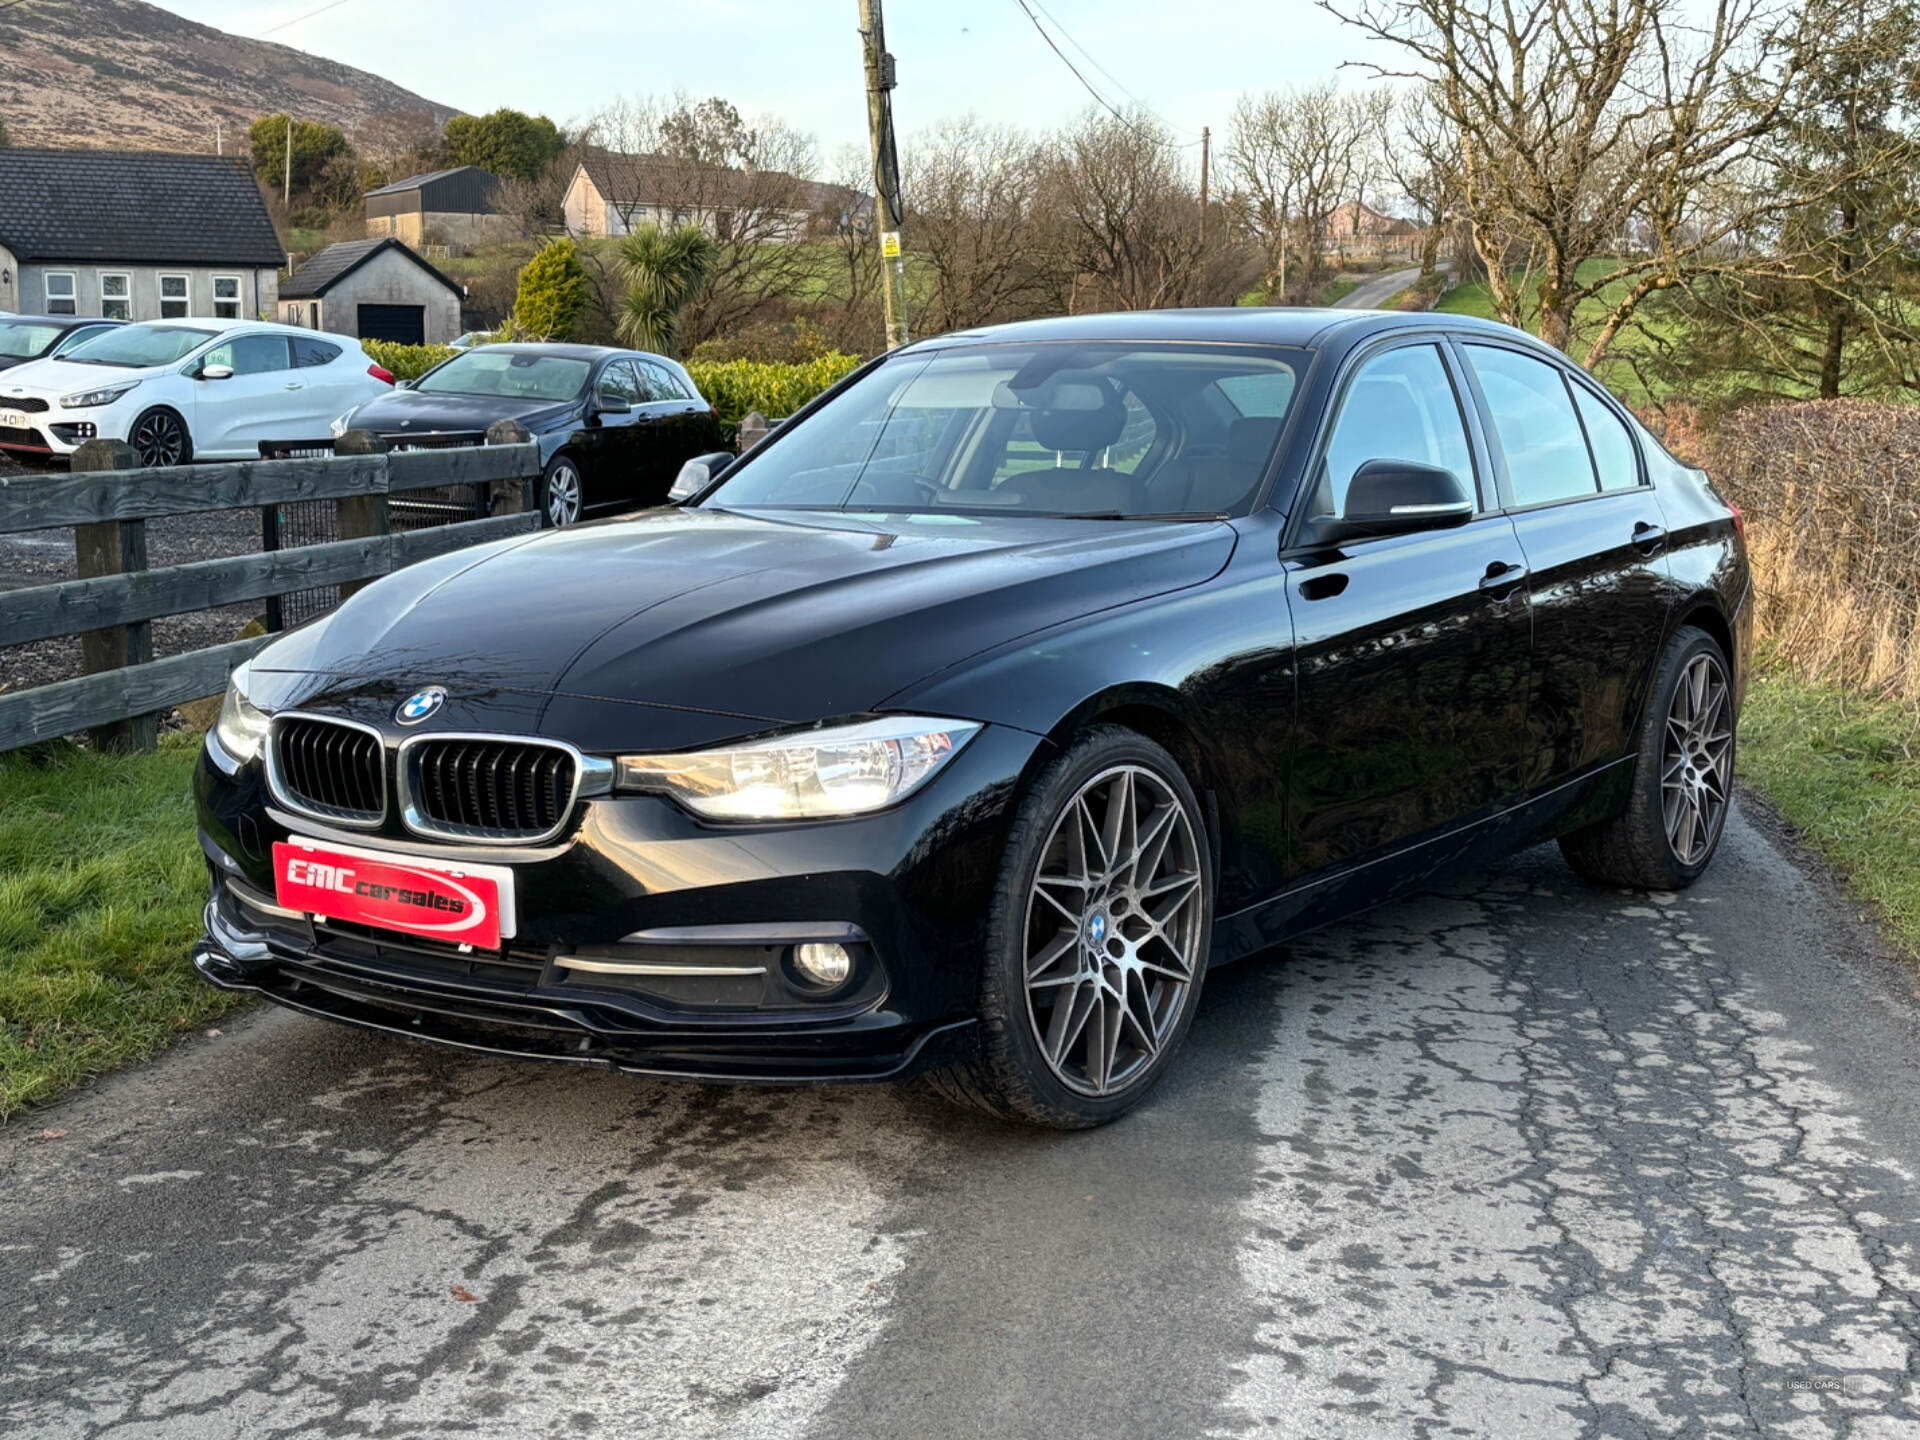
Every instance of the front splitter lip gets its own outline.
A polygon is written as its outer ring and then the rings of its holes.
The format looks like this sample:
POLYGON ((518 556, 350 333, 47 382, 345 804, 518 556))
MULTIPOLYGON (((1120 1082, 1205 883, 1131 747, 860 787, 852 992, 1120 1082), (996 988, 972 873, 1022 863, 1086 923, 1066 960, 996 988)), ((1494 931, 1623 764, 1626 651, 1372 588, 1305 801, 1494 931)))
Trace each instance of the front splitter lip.
MULTIPOLYGON (((593 1066, 661 1078, 775 1085, 887 1081, 902 1078, 958 1058, 976 1022, 966 1017, 921 1029, 902 1050, 880 1054, 794 1054, 769 1047, 764 1057, 733 1050, 652 1045, 610 1037, 570 1017, 567 1007, 534 1000, 516 1004, 380 983, 358 976, 339 975, 286 961, 262 945, 228 945, 208 933, 194 950, 193 965, 204 980, 226 991, 256 994, 299 1013, 476 1053, 593 1066), (526 1031, 550 1033, 552 1043, 538 1044, 527 1038, 526 1031)), ((777 1044, 779 1037, 755 1036, 746 1043, 777 1044)))

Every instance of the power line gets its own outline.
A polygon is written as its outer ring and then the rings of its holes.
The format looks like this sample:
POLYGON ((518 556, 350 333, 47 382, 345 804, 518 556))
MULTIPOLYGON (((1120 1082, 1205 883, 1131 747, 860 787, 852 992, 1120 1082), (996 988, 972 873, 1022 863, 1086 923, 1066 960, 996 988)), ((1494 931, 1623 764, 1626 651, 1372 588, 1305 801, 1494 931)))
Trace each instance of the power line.
MULTIPOLYGON (((349 0, 332 0, 330 3, 261 32, 257 38, 264 38, 318 16, 346 4, 349 0)), ((13 0, 14 4, 20 0, 13 0)))
MULTIPOLYGON (((1174 125, 1149 106, 1117 79, 1045 6, 1041 0, 1030 0, 1033 6, 1093 68, 1137 107, 1151 116, 1171 132, 1193 135, 1192 131, 1174 125)), ((1197 136, 1193 144, 1199 144, 1197 136)))
POLYGON ((1026 0, 1014 0, 1049 47, 1100 106, 1129 129, 1138 131, 1139 127, 1120 112, 1107 99, 1082 73, 1054 40, 1026 0))

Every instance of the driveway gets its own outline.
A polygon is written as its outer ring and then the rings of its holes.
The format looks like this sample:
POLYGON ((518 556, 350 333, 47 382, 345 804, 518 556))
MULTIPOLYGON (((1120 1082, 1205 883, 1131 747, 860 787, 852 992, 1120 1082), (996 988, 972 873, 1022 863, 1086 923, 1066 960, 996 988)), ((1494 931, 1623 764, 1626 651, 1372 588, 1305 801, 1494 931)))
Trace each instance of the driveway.
POLYGON ((1421 273, 1417 266, 1380 274, 1359 283, 1353 291, 1333 303, 1332 308, 1359 310, 1379 309, 1390 298, 1414 283, 1421 273))
POLYGON ((1548 847, 1448 891, 1397 904, 1211 978, 1186 1055, 1154 1103, 1109 1130, 1069 1137, 1001 1128, 899 1087, 796 1091, 681 1086, 430 1050, 266 1009, 0 1136, 0 1434, 256 1440, 266 1436, 1007 1437, 1920 1435, 1920 1096, 1914 974, 1760 827, 1737 816, 1710 879, 1686 895, 1635 896, 1584 887, 1548 847))

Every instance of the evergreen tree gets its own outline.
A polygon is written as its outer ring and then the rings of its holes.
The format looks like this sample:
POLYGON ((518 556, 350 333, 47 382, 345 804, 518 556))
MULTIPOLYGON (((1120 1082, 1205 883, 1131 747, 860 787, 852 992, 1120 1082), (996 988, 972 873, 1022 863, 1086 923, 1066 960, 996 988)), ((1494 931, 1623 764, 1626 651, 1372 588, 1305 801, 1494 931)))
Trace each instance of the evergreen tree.
POLYGON ((621 339, 634 347, 670 356, 677 355, 681 311, 699 295, 718 255, 715 241, 700 226, 689 224, 668 231, 647 223, 622 240, 620 247, 621 271, 627 287, 616 331, 621 339))
POLYGON ((589 280, 572 239, 557 239, 544 246, 520 272, 512 322, 516 337, 535 340, 564 341, 572 338, 589 301, 589 280))

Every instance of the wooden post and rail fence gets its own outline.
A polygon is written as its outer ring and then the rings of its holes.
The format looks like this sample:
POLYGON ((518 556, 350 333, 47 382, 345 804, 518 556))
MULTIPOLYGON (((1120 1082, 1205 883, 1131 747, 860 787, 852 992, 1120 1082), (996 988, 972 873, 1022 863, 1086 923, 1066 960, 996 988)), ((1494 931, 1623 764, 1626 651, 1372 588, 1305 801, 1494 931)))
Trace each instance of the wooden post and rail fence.
POLYGON ((500 422, 482 446, 387 451, 379 437, 350 430, 329 456, 237 462, 158 470, 133 468, 131 451, 117 441, 92 441, 75 451, 70 472, 0 478, 0 535, 72 527, 78 579, 0 592, 0 752, 83 731, 101 749, 153 749, 159 716, 177 705, 222 693, 231 671, 274 637, 270 633, 155 660, 151 634, 152 620, 337 585, 343 594, 423 558, 537 529, 541 518, 534 494, 541 471, 539 447, 516 422, 500 422), (323 543, 149 569, 145 521, 155 518, 331 500, 339 538, 323 543), (452 486, 487 486, 486 517, 401 532, 390 527, 389 498, 452 486), (81 641, 83 675, 23 690, 6 684, 6 647, 78 635, 81 641))

